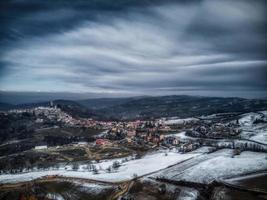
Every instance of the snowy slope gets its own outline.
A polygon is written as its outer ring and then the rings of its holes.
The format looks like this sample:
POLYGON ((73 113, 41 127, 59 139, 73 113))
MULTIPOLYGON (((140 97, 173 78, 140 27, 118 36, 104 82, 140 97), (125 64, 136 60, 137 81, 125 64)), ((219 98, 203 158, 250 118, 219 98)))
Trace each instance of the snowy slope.
MULTIPOLYGON (((210 156, 213 154, 210 154, 208 159, 199 160, 199 158, 195 158, 189 161, 188 166, 184 167, 182 173, 180 170, 179 165, 175 168, 166 170, 161 172, 161 175, 165 178, 173 180, 183 180, 193 182, 208 183, 214 180, 222 179, 262 170, 267 170, 267 164, 266 153, 244 152, 240 155, 233 158, 230 153, 229 155, 229 150, 222 150, 219 152, 215 152, 214 156, 210 156), (194 163, 194 159, 198 159, 198 162, 194 163)), ((186 162, 180 165, 186 165, 186 162)))
POLYGON ((165 123, 166 125, 177 124, 181 125, 182 124, 193 122, 199 121, 199 119, 195 118, 185 118, 181 119, 176 119, 166 120, 165 123))
POLYGON ((265 121, 267 122, 267 111, 260 111, 262 112, 254 113, 249 113, 242 115, 239 121, 241 127, 242 133, 241 132, 241 137, 245 139, 248 139, 267 144, 267 123, 255 123, 257 124, 254 123, 255 121, 260 119, 265 121))
POLYGON ((190 158, 200 155, 200 153, 194 153, 182 154, 175 152, 168 152, 167 156, 164 154, 167 152, 159 151, 161 152, 154 153, 146 156, 140 159, 133 160, 123 163, 121 167, 115 172, 109 173, 105 170, 115 162, 113 161, 119 161, 122 159, 116 159, 98 163, 94 164, 99 171, 99 174, 94 174, 88 170, 86 171, 82 165, 78 171, 73 171, 69 170, 70 166, 67 166, 67 169, 61 167, 59 170, 28 172, 30 173, 0 175, 0 183, 15 182, 27 181, 39 178, 43 176, 50 175, 59 175, 68 177, 72 177, 85 178, 97 180, 115 182, 122 181, 132 179, 134 174, 141 176, 167 167, 190 158))

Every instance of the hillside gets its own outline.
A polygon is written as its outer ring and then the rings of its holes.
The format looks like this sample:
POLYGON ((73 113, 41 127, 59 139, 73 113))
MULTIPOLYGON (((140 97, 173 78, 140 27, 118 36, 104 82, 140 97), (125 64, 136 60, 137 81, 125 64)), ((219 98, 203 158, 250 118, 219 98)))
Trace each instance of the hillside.
MULTIPOLYGON (((56 105, 64 111, 74 117, 90 118, 92 117, 96 118, 98 117, 95 113, 95 112, 88 108, 82 105, 77 102, 69 100, 57 100, 53 101, 53 104, 56 105)), ((32 108, 42 106, 50 106, 50 101, 47 101, 43 102, 33 103, 14 105, 4 103, 0 103, 0 110, 17 109, 21 109, 32 108)))
MULTIPOLYGON (((216 113, 240 112, 241 113, 254 111, 265 110, 267 109, 267 99, 254 99, 232 98, 210 97, 190 96, 178 95, 176 96, 141 97, 121 98, 105 98, 81 100, 76 101, 66 100, 58 100, 52 101, 64 111, 76 117, 87 117, 105 120, 113 119, 117 120, 122 119, 126 120, 133 119, 145 119, 163 117, 173 117, 171 116, 188 117, 206 115, 216 113)), ((49 106, 50 102, 46 102, 15 105, 5 104, 1 107, 2 110, 14 108, 29 108, 39 106, 49 106)))
POLYGON ((138 99, 130 99, 123 103, 100 109, 96 109, 97 113, 108 118, 121 119, 147 118, 168 117, 174 116, 185 117, 213 114, 214 113, 237 112, 247 112, 254 111, 263 110, 267 109, 267 100, 256 100, 237 98, 227 98, 205 97, 183 96, 162 96, 160 97, 146 97, 138 99))

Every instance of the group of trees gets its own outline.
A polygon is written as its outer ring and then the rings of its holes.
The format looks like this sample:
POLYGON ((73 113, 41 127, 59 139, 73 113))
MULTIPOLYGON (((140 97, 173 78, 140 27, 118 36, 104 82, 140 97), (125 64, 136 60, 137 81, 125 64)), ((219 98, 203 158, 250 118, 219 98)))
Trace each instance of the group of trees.
POLYGON ((123 131, 119 129, 120 130, 115 131, 117 132, 111 132, 113 131, 108 132, 105 136, 106 139, 113 140, 121 140, 125 138, 126 137, 126 133, 123 131))
MULTIPOLYGON (((99 173, 99 169, 96 166, 96 165, 90 163, 83 167, 83 170, 85 170, 95 173, 93 174, 97 174, 99 173)), ((121 165, 122 164, 118 161, 114 161, 113 164, 106 169, 107 172, 110 173, 115 170, 118 170, 121 165)), ((71 169, 74 171, 78 171, 79 169, 79 165, 78 163, 74 163, 71 165, 71 169)))
MULTIPOLYGON (((94 164, 90 163, 88 164, 84 166, 83 165, 83 170, 85 170, 95 173, 93 174, 97 174, 99 173, 99 169, 94 164)), ((121 165, 122 164, 118 161, 114 161, 111 166, 109 166, 106 170, 106 172, 110 173, 119 169, 121 165)), ((79 165, 78 163, 74 163, 71 165, 71 169, 74 171, 78 171, 79 169, 79 165)))
MULTIPOLYGON (((90 172, 93 172, 94 174, 98 174, 99 171, 95 165, 91 163, 88 164, 84 166, 83 165, 83 170, 86 170, 90 172)), ((74 171, 78 171, 80 167, 78 163, 74 163, 71 165, 71 169, 74 171)))
POLYGON ((26 113, 12 114, 14 113, 6 114, 0 113, 0 143, 6 141, 6 140, 17 139, 23 139, 31 137, 33 133, 33 122, 35 119, 33 115, 26 113))
MULTIPOLYGON (((30 157, 30 159, 25 157, 20 157, 20 159, 13 159, 14 162, 12 162, 8 161, 8 164, 5 164, 5 162, 0 162, 0 174, 9 174, 24 173, 36 171, 57 170, 63 165, 59 163, 49 163, 37 162, 37 161, 36 157, 30 157)), ((108 167, 105 170, 108 174, 109 173, 115 172, 120 168, 122 164, 131 160, 142 158, 140 154, 136 154, 138 155, 133 155, 129 158, 128 156, 120 161, 116 160, 108 167)), ((105 169, 101 169, 101 167, 102 166, 98 167, 92 161, 88 161, 87 164, 83 164, 82 167, 83 171, 86 171, 93 172, 93 174, 98 174, 99 170, 103 170, 105 169)), ((74 162, 67 166, 71 166, 69 167, 65 166, 66 171, 68 169, 75 171, 77 171, 81 168, 79 163, 78 162, 74 162)), ((42 158, 46 158, 47 155, 42 155, 42 158)))
POLYGON ((226 148, 234 149, 238 149, 241 151, 246 151, 263 152, 267 152, 267 146, 263 144, 258 143, 254 141, 247 141, 243 140, 241 141, 235 140, 237 141, 227 141, 223 142, 211 141, 202 141, 201 145, 202 144, 204 145, 216 147, 217 149, 226 148))

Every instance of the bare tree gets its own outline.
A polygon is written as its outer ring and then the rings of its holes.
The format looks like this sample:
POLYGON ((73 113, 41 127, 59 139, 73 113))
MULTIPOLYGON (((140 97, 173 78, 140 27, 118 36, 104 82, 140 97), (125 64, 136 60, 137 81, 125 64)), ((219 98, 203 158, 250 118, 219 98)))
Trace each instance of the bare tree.
POLYGON ((118 161, 114 161, 112 165, 112 168, 115 170, 117 170, 121 165, 118 161))
POLYGON ((111 173, 112 169, 110 165, 106 170, 108 173, 111 173))
POLYGON ((76 171, 80 168, 79 167, 78 163, 73 163, 72 166, 72 170, 76 171))
POLYGON ((93 174, 98 174, 99 173, 98 170, 95 165, 92 165, 93 174))

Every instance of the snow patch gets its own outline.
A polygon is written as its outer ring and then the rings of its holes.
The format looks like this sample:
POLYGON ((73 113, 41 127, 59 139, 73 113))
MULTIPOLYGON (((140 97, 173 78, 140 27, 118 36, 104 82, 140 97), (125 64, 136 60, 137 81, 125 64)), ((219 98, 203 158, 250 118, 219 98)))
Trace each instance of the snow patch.
POLYGON ((195 118, 185 118, 183 119, 176 119, 166 120, 165 123, 167 125, 179 124, 180 125, 193 122, 199 121, 199 119, 195 118))

